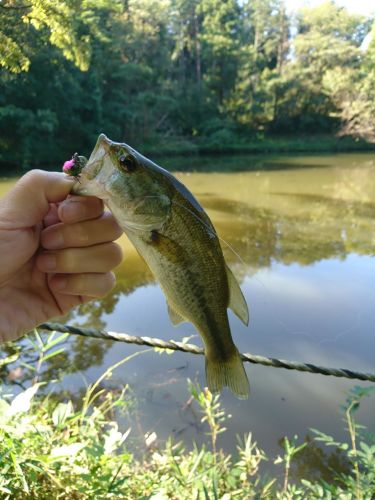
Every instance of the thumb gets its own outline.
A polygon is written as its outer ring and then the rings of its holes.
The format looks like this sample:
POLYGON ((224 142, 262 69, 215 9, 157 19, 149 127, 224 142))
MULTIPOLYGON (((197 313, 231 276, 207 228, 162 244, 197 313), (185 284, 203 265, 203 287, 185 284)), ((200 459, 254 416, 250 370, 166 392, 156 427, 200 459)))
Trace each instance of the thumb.
POLYGON ((31 227, 40 222, 47 214, 50 207, 50 203, 61 201, 67 197, 74 183, 74 179, 68 177, 62 173, 54 172, 47 172, 40 170, 31 170, 17 181, 16 185, 0 200, 0 228, 19 229, 17 228, 31 227))

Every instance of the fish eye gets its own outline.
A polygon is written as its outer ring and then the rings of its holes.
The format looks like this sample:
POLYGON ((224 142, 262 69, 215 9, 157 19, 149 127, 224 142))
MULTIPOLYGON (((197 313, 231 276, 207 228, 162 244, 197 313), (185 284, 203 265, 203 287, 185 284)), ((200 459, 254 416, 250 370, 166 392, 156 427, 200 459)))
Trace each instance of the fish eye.
POLYGON ((126 155, 122 154, 119 158, 119 163, 122 169, 126 172, 133 172, 136 168, 136 161, 134 157, 130 155, 126 155))

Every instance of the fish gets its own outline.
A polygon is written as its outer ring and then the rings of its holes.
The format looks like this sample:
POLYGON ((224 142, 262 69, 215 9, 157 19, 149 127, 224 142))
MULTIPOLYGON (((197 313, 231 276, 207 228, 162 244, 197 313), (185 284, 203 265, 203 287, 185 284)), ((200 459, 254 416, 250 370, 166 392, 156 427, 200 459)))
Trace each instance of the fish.
POLYGON ((217 393, 227 386, 238 398, 245 399, 249 396, 249 382, 238 350, 233 341, 228 319, 227 308, 231 309, 246 326, 249 322, 248 306, 236 278, 225 262, 218 235, 209 217, 190 191, 168 171, 159 166, 125 143, 114 142, 101 133, 89 159, 85 163, 72 190, 76 194, 100 197, 138 252, 146 262, 165 295, 170 319, 173 325, 186 321, 192 323, 203 339, 205 355, 205 367, 207 386, 212 393, 217 393))

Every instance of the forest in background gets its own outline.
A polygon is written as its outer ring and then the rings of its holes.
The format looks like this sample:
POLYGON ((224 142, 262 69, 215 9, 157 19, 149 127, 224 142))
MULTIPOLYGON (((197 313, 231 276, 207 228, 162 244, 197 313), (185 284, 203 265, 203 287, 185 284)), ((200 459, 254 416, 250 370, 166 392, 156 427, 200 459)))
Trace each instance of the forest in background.
POLYGON ((305 8, 288 16, 282 0, 63 0, 0 0, 0 167, 10 169, 58 165, 76 151, 86 155, 91 151, 100 132, 104 132, 114 140, 126 142, 143 151, 170 152, 246 150, 246 144, 257 142, 261 145, 269 140, 320 137, 350 137, 364 144, 375 140, 375 19, 352 14, 329 0, 314 8, 305 8))

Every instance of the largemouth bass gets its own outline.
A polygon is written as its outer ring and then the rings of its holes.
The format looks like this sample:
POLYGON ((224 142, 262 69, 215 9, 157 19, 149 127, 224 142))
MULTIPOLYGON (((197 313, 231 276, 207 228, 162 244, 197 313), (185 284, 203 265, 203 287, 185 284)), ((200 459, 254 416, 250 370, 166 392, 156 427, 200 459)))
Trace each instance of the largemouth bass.
POLYGON ((82 170, 73 190, 76 194, 97 196, 102 199, 139 253, 147 263, 166 296, 170 319, 174 325, 184 321, 192 322, 204 341, 207 385, 212 392, 219 392, 225 386, 229 387, 239 398, 247 398, 249 393, 249 383, 238 351, 232 339, 227 314, 228 306, 247 326, 248 322, 248 307, 235 277, 225 263, 217 234, 207 214, 186 187, 167 171, 152 162, 126 144, 113 142, 102 133, 88 161, 82 170))

